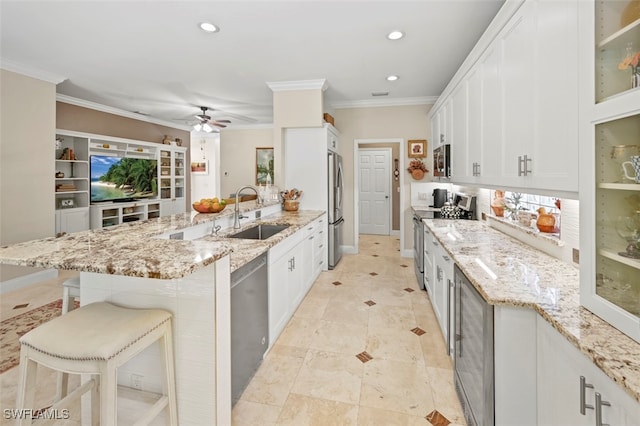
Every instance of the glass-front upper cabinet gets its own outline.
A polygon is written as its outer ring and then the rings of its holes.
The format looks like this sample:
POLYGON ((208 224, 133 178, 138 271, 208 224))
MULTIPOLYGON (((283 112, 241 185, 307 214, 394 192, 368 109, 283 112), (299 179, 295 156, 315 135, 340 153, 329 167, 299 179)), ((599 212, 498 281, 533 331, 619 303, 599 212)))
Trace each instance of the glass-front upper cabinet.
POLYGON ((640 60, 640 0, 597 1, 581 3, 580 69, 588 70, 578 76, 583 95, 580 99, 580 232, 581 246, 580 259, 581 277, 580 300, 582 305, 640 343, 640 94, 638 68, 640 60))
POLYGON ((601 102, 621 93, 631 90, 638 90, 640 83, 640 0, 625 1, 618 0, 612 1, 595 1, 595 41, 596 45, 595 60, 595 78, 596 102, 601 102))

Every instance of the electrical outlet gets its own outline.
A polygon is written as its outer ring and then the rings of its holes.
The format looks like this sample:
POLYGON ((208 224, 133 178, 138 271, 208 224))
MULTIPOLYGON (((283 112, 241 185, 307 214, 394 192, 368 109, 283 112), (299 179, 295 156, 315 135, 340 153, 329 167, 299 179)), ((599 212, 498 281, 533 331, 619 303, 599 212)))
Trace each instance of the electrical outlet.
POLYGON ((486 214, 487 213, 483 212, 481 214, 481 219, 484 221, 486 221, 486 214))
POLYGON ((143 378, 144 376, 136 374, 132 374, 131 377, 131 388, 139 390, 143 390, 143 378))
POLYGON ((579 264, 579 250, 575 248, 573 248, 572 251, 573 262, 577 264, 579 264))
POLYGON ((421 200, 427 200, 427 193, 418 192, 418 199, 421 200))

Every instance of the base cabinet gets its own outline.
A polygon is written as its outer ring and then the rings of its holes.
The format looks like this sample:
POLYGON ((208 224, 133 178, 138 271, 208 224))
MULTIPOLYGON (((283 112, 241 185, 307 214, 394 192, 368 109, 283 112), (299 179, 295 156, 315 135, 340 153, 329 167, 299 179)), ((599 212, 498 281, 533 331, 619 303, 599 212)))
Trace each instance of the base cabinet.
POLYGON ((99 205, 93 205, 90 207, 91 213, 91 229, 98 229, 116 225, 160 217, 161 211, 161 203, 156 200, 151 202, 114 203, 99 205))
POLYGON ((268 273, 269 290, 268 297, 269 303, 269 331, 270 347, 274 344, 306 293, 303 285, 305 264, 304 257, 304 231, 299 231, 293 235, 269 250, 268 273))
POLYGON ((567 425, 636 425, 640 416, 640 404, 617 385, 599 369, 583 354, 569 342, 545 320, 538 316, 537 337, 537 362, 538 378, 537 391, 538 425, 567 425), (603 403, 597 408, 596 393, 600 394, 601 400, 611 405, 603 403), (584 377, 585 387, 581 386, 581 377, 584 377), (596 411, 601 412, 598 420, 596 411))
POLYGON ((88 230, 90 225, 89 207, 85 207, 83 208, 77 208, 65 210, 61 209, 55 211, 55 228, 56 236, 88 230))

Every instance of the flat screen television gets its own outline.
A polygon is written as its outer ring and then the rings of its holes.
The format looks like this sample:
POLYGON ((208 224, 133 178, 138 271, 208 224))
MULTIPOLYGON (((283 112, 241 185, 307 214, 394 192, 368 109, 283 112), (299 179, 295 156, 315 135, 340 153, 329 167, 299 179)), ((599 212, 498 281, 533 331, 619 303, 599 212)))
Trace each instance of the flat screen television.
POLYGON ((95 203, 111 201, 126 201, 145 198, 156 198, 158 193, 157 186, 157 161, 150 159, 126 158, 97 155, 91 155, 90 164, 91 202, 95 203))

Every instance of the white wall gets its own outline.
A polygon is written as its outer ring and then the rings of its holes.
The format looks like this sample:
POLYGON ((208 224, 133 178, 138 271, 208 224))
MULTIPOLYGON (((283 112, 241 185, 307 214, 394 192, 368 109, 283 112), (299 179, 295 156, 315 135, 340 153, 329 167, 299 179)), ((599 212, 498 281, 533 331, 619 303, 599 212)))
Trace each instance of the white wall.
MULTIPOLYGON (((273 147, 273 128, 269 126, 263 128, 241 129, 234 130, 230 129, 226 129, 220 133, 220 195, 227 197, 241 187, 245 185, 256 185, 256 147, 273 147)), ((275 168, 279 167, 276 163, 275 168)))
MULTIPOLYGON (((55 236, 54 190, 53 183, 55 171, 55 121, 56 115, 55 84, 5 70, 0 70, 0 244, 4 245, 55 236)), ((7 266, 0 266, 0 281, 20 279, 23 275, 33 273, 36 269, 7 266)))
POLYGON ((191 197, 192 203, 203 198, 209 198, 220 197, 220 135, 217 133, 204 133, 192 132, 191 137, 191 147, 190 152, 191 162, 197 162, 208 161, 208 174, 191 174, 191 197))

